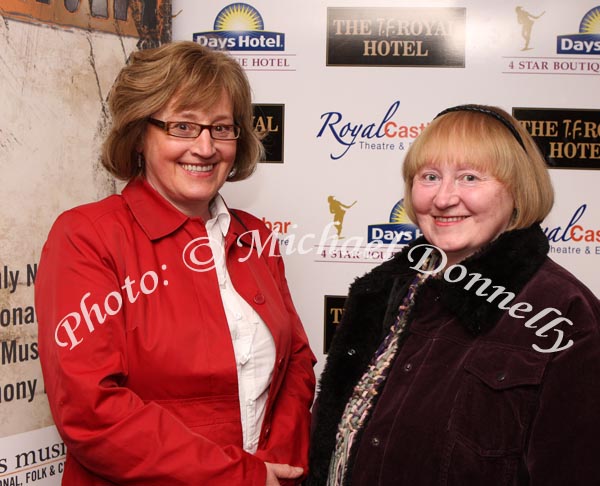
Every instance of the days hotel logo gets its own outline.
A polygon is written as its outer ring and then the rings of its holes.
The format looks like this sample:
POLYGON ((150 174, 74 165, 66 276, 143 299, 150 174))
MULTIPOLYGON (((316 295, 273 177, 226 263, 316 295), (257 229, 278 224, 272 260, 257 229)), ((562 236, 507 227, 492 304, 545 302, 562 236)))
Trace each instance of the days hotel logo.
POLYGON ((422 235, 420 230, 407 216, 403 203, 403 199, 401 199, 394 206, 390 214, 389 223, 370 225, 368 227, 368 242, 379 242, 385 244, 407 244, 412 242, 422 235))
POLYGON ((381 263, 391 258, 407 244, 411 243, 422 235, 418 227, 411 222, 406 214, 403 204, 403 198, 394 205, 390 215, 388 223, 369 225, 366 244, 363 236, 354 236, 341 240, 336 236, 329 236, 329 229, 324 232, 327 238, 321 238, 319 245, 316 249, 317 262, 369 263, 381 263))
POLYGON ((567 35, 559 35, 557 38, 557 54, 581 55, 600 54, 600 6, 596 6, 585 14, 580 22, 579 33, 567 35))
POLYGON ((291 54, 282 54, 285 49, 285 33, 264 30, 263 18, 257 9, 247 3, 233 3, 220 10, 215 19, 212 31, 197 32, 193 34, 193 41, 201 45, 217 50, 226 50, 232 53, 236 59, 246 70, 255 71, 295 71, 290 62, 295 55, 291 54))
MULTIPOLYGON (((556 36, 556 52, 560 56, 529 57, 525 56, 503 56, 504 63, 503 74, 570 75, 577 75, 596 76, 600 75, 600 63, 597 57, 588 57, 600 55, 600 6, 595 6, 584 15, 579 24, 579 33, 556 36)), ((529 25, 523 25, 523 35, 528 38, 531 34, 531 19, 529 25)), ((535 20, 541 16, 530 17, 535 20)))
POLYGON ((264 24, 261 14, 253 7, 244 3, 234 3, 225 7, 217 14, 214 24, 214 31, 193 33, 193 40, 200 44, 214 49, 234 51, 283 51, 285 47, 285 33, 264 31, 264 24))

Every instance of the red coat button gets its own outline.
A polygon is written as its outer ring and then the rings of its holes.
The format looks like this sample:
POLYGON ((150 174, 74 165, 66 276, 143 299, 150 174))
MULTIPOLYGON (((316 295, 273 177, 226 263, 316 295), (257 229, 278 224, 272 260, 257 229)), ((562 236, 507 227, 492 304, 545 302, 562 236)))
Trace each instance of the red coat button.
POLYGON ((256 304, 264 304, 265 300, 265 298, 263 294, 261 293, 257 293, 254 297, 254 299, 253 299, 256 304))

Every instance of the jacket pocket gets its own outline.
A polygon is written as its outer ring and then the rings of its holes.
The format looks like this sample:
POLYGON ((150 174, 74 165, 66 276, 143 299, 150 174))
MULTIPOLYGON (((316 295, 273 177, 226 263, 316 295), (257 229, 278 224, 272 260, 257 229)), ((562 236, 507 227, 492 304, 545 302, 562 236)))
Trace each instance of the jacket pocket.
POLYGON ((442 484, 484 484, 489 483, 497 485, 512 484, 526 441, 529 428, 537 409, 538 394, 549 356, 533 351, 509 348, 491 344, 484 344, 474 351, 466 361, 461 385, 458 391, 448 426, 448 440, 445 447, 442 484))
POLYGON ((173 415, 194 432, 222 446, 231 445, 237 445, 242 446, 242 432, 239 401, 238 395, 223 395, 218 396, 165 400, 151 400, 173 415))

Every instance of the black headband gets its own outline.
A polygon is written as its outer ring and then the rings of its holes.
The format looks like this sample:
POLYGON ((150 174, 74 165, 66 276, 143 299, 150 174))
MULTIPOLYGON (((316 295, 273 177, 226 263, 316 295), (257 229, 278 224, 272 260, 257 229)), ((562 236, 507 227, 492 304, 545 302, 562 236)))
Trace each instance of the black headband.
POLYGON ((491 116, 500 122, 509 129, 514 137, 524 150, 526 150, 522 139, 514 125, 501 115, 495 111, 480 105, 466 104, 448 108, 437 114, 434 119, 451 112, 464 111, 468 111, 480 113, 491 116))

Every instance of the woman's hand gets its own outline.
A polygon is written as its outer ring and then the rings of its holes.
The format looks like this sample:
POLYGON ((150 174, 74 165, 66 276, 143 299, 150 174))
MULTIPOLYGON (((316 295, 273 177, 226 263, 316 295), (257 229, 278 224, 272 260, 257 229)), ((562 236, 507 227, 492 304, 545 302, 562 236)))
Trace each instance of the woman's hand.
POLYGON ((299 467, 291 466, 287 464, 281 464, 267 463, 266 461, 267 475, 266 486, 280 486, 278 479, 293 479, 298 478, 303 474, 303 469, 299 467))

